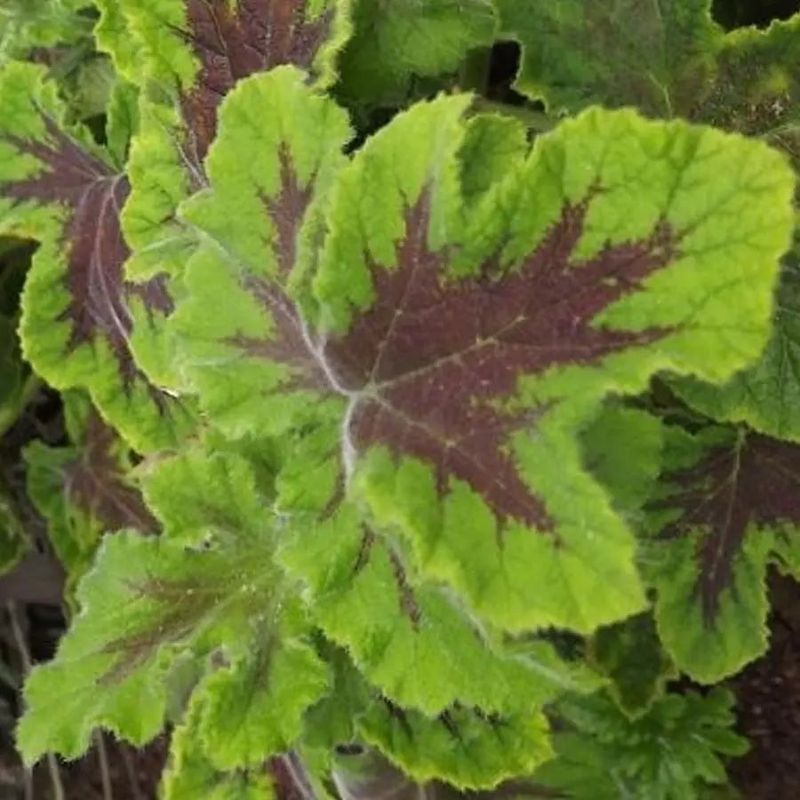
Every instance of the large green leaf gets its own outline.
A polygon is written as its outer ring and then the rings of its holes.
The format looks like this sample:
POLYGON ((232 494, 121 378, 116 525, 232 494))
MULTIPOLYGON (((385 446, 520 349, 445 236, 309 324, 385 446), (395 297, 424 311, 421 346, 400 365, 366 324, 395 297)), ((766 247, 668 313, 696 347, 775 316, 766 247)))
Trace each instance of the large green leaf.
POLYGON ((743 430, 711 427, 693 436, 679 429, 670 429, 665 466, 666 474, 659 498, 650 503, 657 537, 647 545, 646 573, 657 590, 656 617, 660 637, 678 667, 698 681, 712 683, 732 674, 765 651, 767 644, 767 612, 766 575, 769 564, 800 578, 800 483, 800 446, 743 430))
POLYGON ((0 74, 0 101, 7 110, 0 125, 0 231, 40 241, 25 288, 21 329, 24 353, 36 371, 56 388, 87 387, 102 414, 113 422, 138 450, 170 446, 180 439, 192 420, 184 404, 148 381, 134 361, 130 347, 140 338, 151 340, 174 305, 161 276, 136 286, 125 281, 122 267, 129 253, 119 227, 119 212, 129 193, 128 180, 113 169, 107 154, 93 144, 86 130, 67 128, 63 123, 64 110, 54 84, 44 79, 44 71, 30 64, 8 64, 0 74))
MULTIPOLYGON (((468 97, 439 98, 400 115, 344 165, 338 150, 348 131, 339 109, 304 85, 302 72, 284 68, 243 82, 222 106, 220 133, 206 164, 212 188, 183 207, 182 216, 209 235, 186 269, 187 299, 176 314, 184 366, 210 418, 228 435, 271 434, 287 442, 287 461, 279 481, 279 503, 286 512, 321 510, 330 518, 346 495, 367 503, 378 533, 398 534, 410 549, 393 547, 408 576, 418 572, 458 587, 484 618, 513 630, 556 624, 585 632, 640 610, 644 601, 633 563, 633 539, 582 465, 576 434, 607 394, 640 391, 654 372, 665 369, 721 380, 759 354, 767 336, 777 261, 790 240, 793 177, 781 157, 763 145, 706 128, 647 122, 632 112, 591 111, 537 141, 526 161, 466 209, 461 197, 459 159, 468 97), (324 228, 328 228, 310 296, 309 279, 324 228), (226 296, 237 314, 219 310, 218 297, 226 296), (318 212, 328 206, 324 227, 318 212)), ((364 532, 340 525, 346 541, 360 540, 364 532)))
POLYGON ((711 19, 711 0, 561 0, 549 3, 536 0, 497 0, 503 32, 522 44, 522 63, 515 87, 523 93, 544 101, 550 111, 574 113, 596 102, 611 107, 634 105, 655 116, 685 115, 714 73, 714 58, 723 37, 723 30, 711 19))

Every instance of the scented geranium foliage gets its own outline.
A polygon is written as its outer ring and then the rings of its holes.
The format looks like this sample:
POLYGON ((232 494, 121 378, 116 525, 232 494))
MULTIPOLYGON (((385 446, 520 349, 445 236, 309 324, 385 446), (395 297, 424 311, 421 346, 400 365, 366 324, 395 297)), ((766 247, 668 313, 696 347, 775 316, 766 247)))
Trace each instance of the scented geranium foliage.
POLYGON ((78 758, 100 727, 139 745, 172 728, 166 800, 254 800, 274 793, 265 764, 279 758, 308 796, 532 797, 652 787, 652 797, 684 797, 725 780, 720 756, 739 754, 727 694, 683 695, 668 687, 681 673, 710 684, 740 669, 765 649, 768 569, 797 577, 798 457, 791 370, 781 372, 779 399, 768 388, 792 334, 795 177, 784 150, 792 137, 742 122, 749 98, 772 96, 757 80, 730 88, 764 61, 791 92, 792 21, 735 39, 715 25, 705 2, 618 4, 610 17, 578 1, 559 4, 470 3, 346 0, 96 0, 95 42, 116 70, 101 129, 80 126, 57 75, 38 64, 11 61, 0 74, 0 232, 37 242, 20 303, 2 311, 13 419, 42 379, 63 393, 67 443, 26 447, 28 493, 47 520, 51 544, 66 568, 71 623, 53 660, 33 670, 16 741, 28 764, 52 752, 78 758), (456 86, 482 60, 469 51, 510 34, 525 45, 518 88, 545 103, 549 132, 532 136, 515 113, 484 114, 482 101, 456 86), (448 89, 411 104, 421 78, 448 89), (403 108, 377 125, 378 106, 403 108))

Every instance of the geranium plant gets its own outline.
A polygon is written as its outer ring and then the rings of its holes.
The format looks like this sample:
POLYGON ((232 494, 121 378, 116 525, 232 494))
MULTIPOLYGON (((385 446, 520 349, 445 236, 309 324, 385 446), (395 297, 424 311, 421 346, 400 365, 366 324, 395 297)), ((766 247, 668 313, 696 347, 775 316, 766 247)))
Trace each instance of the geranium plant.
MULTIPOLYGON (((17 746, 29 765, 52 752, 71 760, 86 751, 97 728, 141 746, 168 728, 172 747, 161 790, 167 800, 263 798, 276 790, 265 764, 279 758, 303 797, 431 796, 688 798, 727 780, 723 759, 747 748, 733 730, 732 697, 718 684, 767 649, 767 570, 800 577, 800 382, 796 368, 797 256, 792 247, 800 74, 800 17, 727 33, 712 19, 709 0, 637 3, 612 0, 98 0, 54 7, 6 61, 0 76, 0 231, 38 244, 19 303, 1 317, 10 425, 41 380, 62 393, 69 444, 27 446, 28 493, 48 520, 52 546, 67 570, 66 601, 72 620, 53 661, 36 667, 26 682, 17 746), (82 108, 75 80, 41 63, 42 33, 70 43, 69 11, 82 37, 90 19, 103 83, 101 119, 82 108), (521 54, 515 94, 490 91, 491 45, 517 40, 521 54)), ((9 524, 8 567, 23 550, 24 532, 9 524)))

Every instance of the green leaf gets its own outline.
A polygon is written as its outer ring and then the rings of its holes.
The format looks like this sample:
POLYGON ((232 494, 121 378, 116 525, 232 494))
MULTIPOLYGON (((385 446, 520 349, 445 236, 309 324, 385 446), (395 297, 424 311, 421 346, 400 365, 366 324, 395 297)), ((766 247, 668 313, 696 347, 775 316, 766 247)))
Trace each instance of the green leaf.
MULTIPOLYGON (((228 436, 274 434, 287 443, 287 462, 277 482, 281 510, 334 513, 344 494, 368 505, 376 533, 401 537, 414 564, 403 569, 453 585, 483 618, 512 630, 554 625, 585 632, 640 610, 645 602, 633 562, 634 542, 601 489, 583 469, 576 436, 607 394, 642 391, 653 373, 667 368, 719 381, 756 356, 766 341, 778 258, 789 242, 793 177, 781 157, 759 143, 682 123, 649 123, 632 112, 590 111, 538 140, 528 158, 466 211, 459 183, 466 97, 439 98, 398 116, 343 166, 338 147, 348 136, 338 109, 303 84, 301 73, 285 68, 243 82, 223 104, 220 132, 207 161, 211 189, 183 207, 182 216, 209 235, 186 269, 187 299, 176 314, 184 368, 209 416, 228 436), (318 210, 326 210, 325 239, 309 298, 308 279, 322 233, 318 210), (219 309, 218 297, 228 297, 235 314, 219 309)), ((338 528, 351 547, 364 533, 344 524, 338 528)))
POLYGON ((29 541, 10 492, 6 488, 0 481, 0 576, 14 568, 29 548, 29 541))
POLYGON ((438 778, 462 789, 476 789, 493 788, 505 779, 527 774, 553 754, 549 743, 547 720, 541 712, 486 716, 477 711, 461 708, 447 710, 434 719, 384 703, 376 705, 360 719, 359 730, 365 742, 377 748, 414 780, 422 783, 438 778))
POLYGON ((414 78, 430 78, 457 71, 471 49, 492 45, 497 23, 491 0, 356 0, 354 16, 354 35, 342 54, 340 61, 341 80, 337 89, 346 104, 359 107, 400 105, 407 96, 414 78))
POLYGON ((24 354, 38 373, 57 389, 87 387, 99 409, 139 451, 173 445, 191 425, 191 416, 185 405, 149 382, 132 359, 131 344, 141 336, 150 336, 172 310, 172 302, 161 277, 135 287, 123 278, 123 265, 129 253, 119 227, 119 212, 129 193, 127 179, 112 169, 105 153, 92 143, 87 131, 63 127, 63 105, 57 98, 55 85, 45 80, 41 69, 29 64, 13 63, 0 72, 0 101, 9 111, 0 124, 0 231, 40 241, 26 284, 21 326, 24 354))
POLYGON ((241 767, 256 767, 271 756, 290 749, 303 732, 303 718, 307 709, 316 703, 328 688, 328 670, 310 646, 298 642, 274 643, 266 636, 230 668, 217 670, 196 690, 202 710, 197 733, 211 762, 219 769, 233 769, 241 767))
POLYGON ((131 468, 130 451, 90 405, 79 396, 66 395, 68 415, 72 410, 70 432, 73 443, 69 446, 54 448, 35 440, 25 450, 28 493, 39 511, 48 520, 48 537, 59 560, 64 567, 68 577, 68 599, 78 581, 90 566, 102 534, 127 529, 153 534, 158 531, 158 526, 129 474, 131 468), (75 420, 74 408, 80 404, 80 420, 75 420))
POLYGON ((657 590, 656 617, 660 637, 678 667, 699 682, 712 683, 734 673, 766 651, 768 602, 765 583, 768 564, 774 561, 784 564, 787 571, 796 574, 798 543, 800 446, 742 430, 707 428, 695 436, 671 428, 665 480, 659 498, 651 504, 654 528, 659 534, 647 545, 646 568, 649 579, 657 590))
MULTIPOLYGON (((51 749, 69 758, 79 756, 87 747, 92 729, 100 725, 139 745, 155 735, 164 723, 170 669, 188 654, 199 658, 217 652, 234 664, 241 659, 256 632, 266 628, 273 637, 283 633, 292 638, 302 633, 303 623, 293 603, 281 596, 285 588, 271 558, 274 547, 273 518, 262 510, 249 527, 222 541, 203 541, 203 529, 197 531, 191 544, 188 536, 145 538, 126 531, 103 540, 95 566, 78 588, 78 603, 82 610, 61 643, 55 660, 34 670, 25 689, 27 712, 18 729, 18 746, 29 764, 51 749)), ((202 453, 195 451, 181 458, 202 460, 202 453)), ((196 487, 198 501, 203 501, 203 485, 196 487)))
POLYGON ((201 797, 205 800, 271 800, 275 797, 274 788, 263 765, 253 770, 237 770, 230 772, 221 771, 214 766, 200 745, 198 729, 199 706, 190 711, 185 721, 177 727, 171 738, 170 762, 163 778, 162 787, 164 800, 196 800, 201 797))
POLYGON ((92 17, 86 12, 92 5, 92 0, 37 0, 33 3, 28 0, 4 0, 3 6, 0 10, 0 64, 11 58, 25 58, 33 48, 45 48, 73 43, 82 40, 88 39, 91 31, 92 17))
POLYGON ((714 81, 698 99, 690 113, 692 117, 723 128, 761 137, 787 153, 792 159, 796 168, 800 166, 800 14, 795 14, 790 20, 776 20, 765 30, 749 27, 733 31, 725 36, 716 58, 717 63, 714 81))
POLYGON ((766 349, 756 363, 737 373, 720 387, 688 378, 671 380, 670 385, 684 401, 701 412, 721 422, 741 422, 769 436, 800 442, 800 261, 794 252, 786 260, 776 301, 774 331, 766 349))
POLYGON ((536 0, 497 0, 502 35, 516 39, 522 46, 522 61, 515 88, 532 98, 542 100, 553 114, 573 113, 595 103, 611 107, 634 105, 653 116, 668 117, 686 115, 714 73, 714 60, 724 32, 711 18, 711 0, 560 0, 554 3, 543 3, 536 0))
POLYGON ((747 750, 747 741, 733 732, 733 696, 726 690, 719 688, 704 696, 691 692, 669 695, 655 703, 648 713, 632 721, 604 694, 561 703, 558 708, 559 715, 566 725, 566 731, 555 738, 556 758, 543 766, 534 774, 534 780, 577 800, 591 800, 632 797, 654 800, 698 800, 704 787, 728 782, 721 756, 739 756, 747 750))
POLYGON ((638 519, 640 510, 651 496, 660 473, 664 435, 661 422, 652 415, 640 410, 613 403, 605 406, 597 417, 582 434, 585 466, 610 494, 614 508, 634 520, 638 519))
POLYGON ((647 712, 663 691, 667 681, 678 677, 671 661, 662 648, 652 615, 642 614, 611 626, 600 628, 591 639, 589 659, 592 664, 611 679, 610 692, 623 711, 633 719, 647 712))

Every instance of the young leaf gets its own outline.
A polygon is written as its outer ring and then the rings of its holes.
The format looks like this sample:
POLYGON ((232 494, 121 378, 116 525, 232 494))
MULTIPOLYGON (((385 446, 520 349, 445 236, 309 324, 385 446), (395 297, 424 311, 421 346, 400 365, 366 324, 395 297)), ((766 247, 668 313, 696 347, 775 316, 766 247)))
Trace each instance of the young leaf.
POLYGON ((633 104, 652 116, 667 117, 686 114, 713 74, 715 54, 723 37, 723 30, 711 18, 711 0, 563 0, 555 3, 543 3, 536 0, 498 0, 501 33, 519 41, 522 47, 522 63, 515 87, 532 98, 542 100, 553 114, 574 113, 594 103, 614 107, 633 104))
MULTIPOLYGON (((48 536, 55 552, 68 575, 68 589, 70 593, 91 563, 99 540, 104 533, 128 529, 153 534, 158 531, 158 524, 146 506, 140 493, 128 474, 130 468, 128 448, 89 404, 82 403, 83 419, 76 420, 74 414, 69 418, 72 446, 53 448, 35 440, 25 450, 28 494, 48 522, 48 536)), ((82 398, 67 395, 66 402, 74 407, 82 398)))
POLYGON ((429 78, 456 71, 472 48, 490 46, 494 38, 497 23, 492 1, 486 0, 357 0, 353 17, 354 33, 340 59, 341 78, 337 91, 346 103, 360 108, 378 105, 395 106, 405 100, 414 77, 429 78))
POLYGON ((799 492, 800 449, 797 445, 742 430, 708 428, 693 436, 673 428, 662 497, 651 505, 657 513, 659 537, 647 550, 648 573, 658 593, 656 616, 660 637, 678 667, 698 681, 712 683, 734 673, 764 652, 767 644, 766 618, 768 609, 765 581, 768 564, 775 563, 788 573, 800 578, 799 492))
POLYGON ((176 443, 191 420, 185 407, 146 379, 133 360, 130 343, 140 332, 159 325, 174 305, 160 277, 136 286, 125 281, 122 270, 129 252, 119 229, 119 212, 130 191, 125 177, 114 172, 101 151, 91 143, 86 132, 68 130, 62 124, 63 106, 56 97, 56 89, 34 65, 14 63, 0 72, 0 100, 9 111, 0 124, 0 229, 11 234, 37 239, 41 243, 26 284, 21 327, 25 355, 39 374, 58 389, 87 386, 100 411, 115 424, 139 451, 176 443))
POLYGON ((627 718, 608 697, 601 693, 575 701, 565 701, 558 706, 559 715, 567 725, 567 731, 555 737, 556 757, 535 772, 534 780, 575 800, 596 800, 602 798, 640 797, 649 800, 699 800, 707 787, 728 783, 721 756, 739 756, 747 750, 747 742, 731 730, 734 720, 732 710, 733 698, 729 691, 718 688, 704 696, 689 691, 683 695, 671 694, 658 701, 646 715, 634 721, 627 718))
POLYGON ((186 277, 189 297, 177 314, 185 368, 211 418, 231 437, 253 432, 284 436, 297 445, 279 488, 281 505, 290 512, 304 493, 322 494, 342 469, 351 494, 367 501, 378 531, 401 531, 426 574, 460 588, 483 616, 512 630, 554 624, 585 631, 640 610, 644 600, 633 565, 633 542, 596 483, 582 469, 576 434, 607 393, 640 391, 654 372, 667 368, 722 380, 759 352, 766 339, 777 260, 789 241, 793 179, 781 157, 762 145, 706 128, 647 122, 632 112, 590 111, 538 140, 530 156, 467 215, 458 186, 467 97, 439 98, 398 116, 341 169, 335 143, 346 140, 346 128, 336 108, 306 87, 299 72, 286 68, 242 82, 223 105, 220 135, 206 163, 212 188, 185 206, 182 215, 211 236, 190 262, 186 277), (308 296, 307 283, 321 226, 315 213, 329 194, 328 233, 313 286, 320 312, 308 296), (219 296, 229 297, 238 314, 218 313, 219 296))

